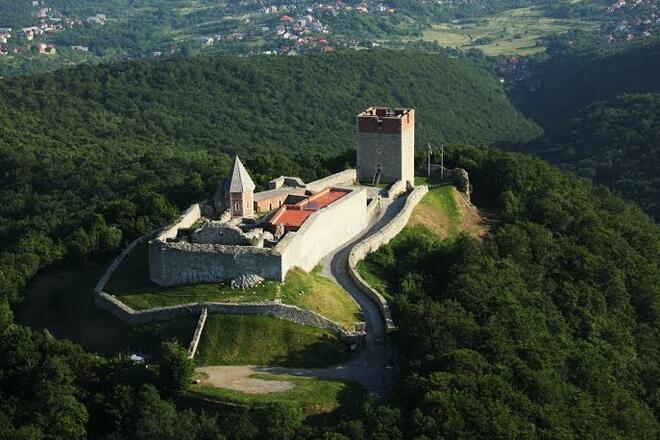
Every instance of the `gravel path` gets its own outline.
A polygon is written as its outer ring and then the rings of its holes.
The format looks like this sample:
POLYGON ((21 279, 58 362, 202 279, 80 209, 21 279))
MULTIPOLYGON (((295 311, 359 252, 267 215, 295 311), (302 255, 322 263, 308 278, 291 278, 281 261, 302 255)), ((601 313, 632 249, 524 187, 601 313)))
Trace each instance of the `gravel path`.
POLYGON ((367 329, 366 345, 345 363, 331 367, 314 369, 256 366, 219 366, 198 368, 197 371, 208 374, 207 382, 218 386, 248 392, 272 392, 260 382, 272 382, 250 378, 250 374, 261 373, 281 374, 353 381, 361 384, 370 392, 388 396, 391 390, 398 371, 397 353, 385 334, 385 323, 376 304, 358 288, 347 273, 348 256, 353 246, 378 230, 398 213, 405 203, 405 196, 392 200, 383 198, 378 212, 368 227, 351 242, 334 251, 322 260, 323 275, 339 284, 355 299, 363 314, 367 329))

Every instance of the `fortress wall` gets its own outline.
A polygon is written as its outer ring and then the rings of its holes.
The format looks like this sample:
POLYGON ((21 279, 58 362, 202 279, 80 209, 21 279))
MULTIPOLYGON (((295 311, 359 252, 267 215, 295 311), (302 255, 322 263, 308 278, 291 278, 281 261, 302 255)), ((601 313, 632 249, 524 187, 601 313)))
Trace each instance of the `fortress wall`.
POLYGON ((369 219, 367 215, 367 189, 357 189, 310 216, 296 233, 288 233, 282 241, 274 249, 282 254, 282 273, 286 273, 292 267, 299 267, 306 271, 310 271, 318 264, 320 260, 331 252, 352 239, 367 227, 369 219))
POLYGON ((206 302, 164 307, 157 307, 149 309, 136 311, 123 303, 115 297, 103 292, 95 296, 95 302, 98 306, 111 313, 126 323, 134 325, 160 321, 166 321, 180 317, 201 314, 205 310, 209 313, 236 315, 263 315, 304 325, 328 330, 344 338, 350 339, 362 336, 362 333, 348 332, 337 324, 317 313, 291 305, 283 304, 277 302, 233 303, 206 302))
POLYGON ((168 239, 176 237, 178 229, 183 228, 187 228, 193 225, 201 216, 201 203, 197 203, 192 205, 171 225, 165 228, 157 237, 158 240, 166 241, 168 239))
POLYGON ((339 186, 352 185, 357 179, 357 175, 356 170, 352 169, 349 169, 333 174, 321 179, 311 182, 306 185, 307 189, 311 191, 316 192, 328 187, 335 186, 339 186))
POLYGON ((371 200, 367 206, 367 212, 366 214, 369 221, 372 219, 376 211, 380 205, 381 203, 381 196, 376 196, 375 198, 371 199, 371 200))
POLYGON ((129 244, 113 261, 99 281, 96 286, 94 290, 95 293, 99 293, 103 291, 110 277, 116 268, 120 265, 123 260, 144 238, 144 236, 138 238, 129 244))
POLYGON ((348 273, 354 281, 379 307, 385 319, 388 330, 394 327, 389 306, 383 296, 360 276, 356 269, 358 262, 364 259, 368 254, 373 252, 393 239, 407 224, 414 208, 428 191, 427 185, 418 186, 408 195, 404 206, 396 216, 380 230, 354 246, 351 250, 348 260, 348 273))
POLYGON ((394 183, 388 188, 387 192, 387 196, 389 199, 393 199, 397 197, 407 191, 407 183, 406 181, 402 179, 394 183))
POLYGON ((200 314, 197 325, 190 344, 188 350, 188 358, 193 359, 196 353, 201 336, 208 314, 208 309, 204 308, 200 314))
POLYGON ((238 246, 207 244, 196 244, 184 242, 167 243, 157 239, 149 242, 149 257, 150 279, 159 285, 166 286, 219 282, 228 280, 244 274, 255 274, 264 277, 283 281, 282 256, 272 249, 243 246, 238 246))

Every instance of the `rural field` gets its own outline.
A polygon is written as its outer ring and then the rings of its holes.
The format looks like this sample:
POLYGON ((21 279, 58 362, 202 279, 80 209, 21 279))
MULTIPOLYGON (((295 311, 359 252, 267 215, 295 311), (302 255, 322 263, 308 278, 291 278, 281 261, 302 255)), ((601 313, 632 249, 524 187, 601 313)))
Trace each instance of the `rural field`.
POLYGON ((599 25, 598 23, 573 19, 557 19, 545 17, 542 9, 530 7, 510 10, 486 19, 467 19, 450 23, 436 24, 424 32, 423 39, 427 41, 432 41, 444 46, 468 50, 474 48, 482 50, 488 56, 508 55, 530 55, 541 52, 546 48, 537 41, 540 37, 554 33, 563 33, 572 29, 595 30, 599 25))

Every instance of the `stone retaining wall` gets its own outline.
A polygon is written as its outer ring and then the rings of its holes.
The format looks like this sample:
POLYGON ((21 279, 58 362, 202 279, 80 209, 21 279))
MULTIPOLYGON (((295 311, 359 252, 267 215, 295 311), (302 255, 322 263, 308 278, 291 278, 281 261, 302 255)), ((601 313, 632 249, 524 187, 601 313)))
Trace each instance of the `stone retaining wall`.
POLYGON ((124 259, 145 237, 143 236, 136 239, 127 246, 113 261, 101 278, 97 284, 94 290, 96 294, 102 293, 110 277, 114 271, 124 259))
POLYGON ((274 301, 247 303, 234 303, 204 302, 162 307, 158 307, 142 310, 134 310, 114 296, 103 292, 95 296, 95 303, 100 307, 116 316, 120 319, 132 325, 169 320, 184 316, 201 313, 204 309, 208 309, 208 313, 212 313, 232 315, 263 315, 304 325, 328 330, 343 337, 352 338, 356 336, 356 332, 348 332, 332 321, 315 312, 292 305, 284 304, 274 301))
POLYGON ((376 251, 377 249, 386 244, 400 233, 407 224, 414 208, 428 191, 427 185, 418 186, 408 195, 404 206, 401 210, 393 219, 377 232, 355 245, 351 250, 348 260, 348 271, 349 275, 360 289, 378 305, 385 321, 388 331, 394 328, 389 306, 385 298, 375 289, 371 286, 361 277, 356 269, 358 262, 364 259, 368 254, 376 251))
POLYGON ((197 325, 190 344, 188 350, 188 358, 193 359, 196 353, 201 336, 208 314, 208 309, 204 308, 200 314, 197 325))

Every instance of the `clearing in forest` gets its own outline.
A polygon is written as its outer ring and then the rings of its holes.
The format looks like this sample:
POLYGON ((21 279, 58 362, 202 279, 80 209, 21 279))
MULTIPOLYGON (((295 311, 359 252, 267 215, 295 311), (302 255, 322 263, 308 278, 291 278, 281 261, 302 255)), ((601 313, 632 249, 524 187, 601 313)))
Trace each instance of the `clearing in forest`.
POLYGON ((192 385, 188 393, 194 397, 198 397, 214 401, 251 406, 260 406, 271 403, 282 403, 301 407, 306 415, 331 412, 339 407, 353 406, 364 398, 364 390, 360 385, 350 382, 289 375, 264 373, 259 371, 259 367, 249 366, 238 366, 236 367, 206 367, 197 369, 197 376, 200 380, 200 384, 192 385))
POLYGON ((482 218, 477 209, 451 184, 430 189, 418 205, 414 209, 407 227, 423 226, 438 236, 444 238, 453 238, 463 231, 475 237, 481 237, 486 231, 482 218))
POLYGON ((538 41, 540 37, 554 33, 563 33, 575 29, 587 31, 595 30, 599 26, 599 22, 573 19, 548 18, 542 8, 532 7, 509 10, 493 16, 485 18, 465 19, 457 22, 436 24, 423 33, 423 40, 434 41, 444 46, 465 49, 476 48, 491 56, 506 55, 530 55, 544 51, 545 47, 538 41))

